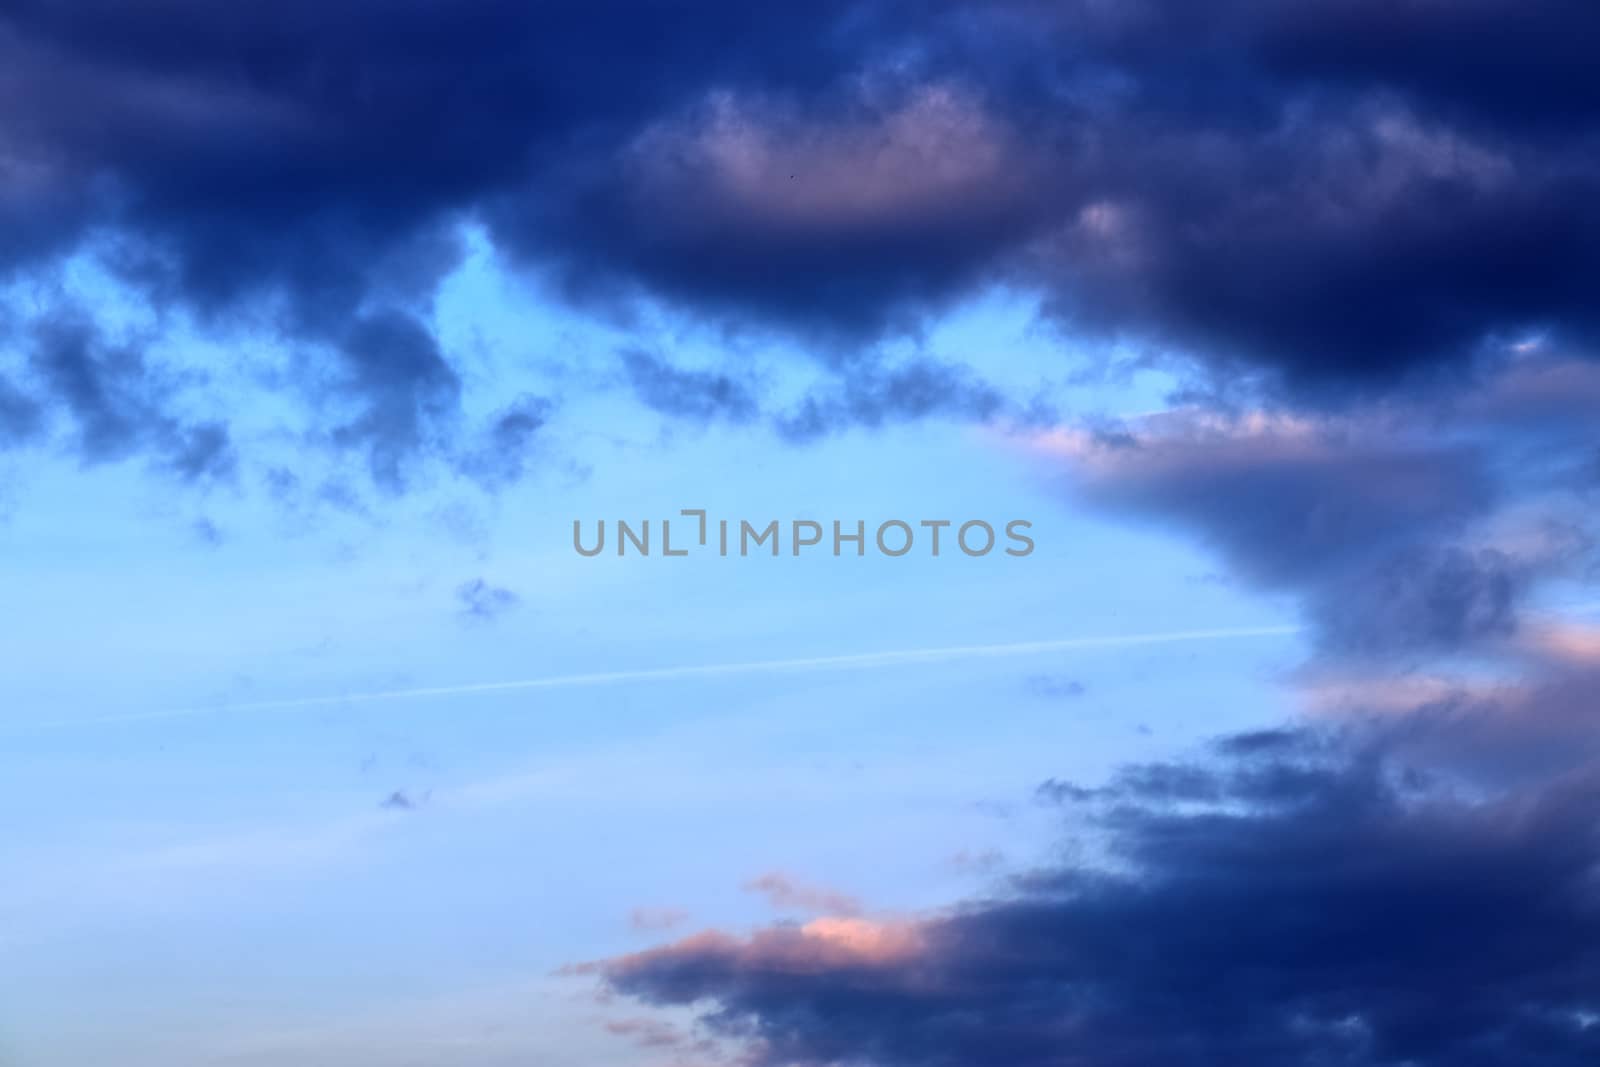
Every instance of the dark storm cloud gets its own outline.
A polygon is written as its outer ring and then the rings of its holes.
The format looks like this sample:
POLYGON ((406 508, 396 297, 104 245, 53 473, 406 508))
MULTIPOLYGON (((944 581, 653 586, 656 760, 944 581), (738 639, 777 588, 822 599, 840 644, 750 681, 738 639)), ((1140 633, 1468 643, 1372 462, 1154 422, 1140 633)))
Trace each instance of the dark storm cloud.
MULTIPOLYGON (((1044 290, 1057 314, 1077 325, 1282 369, 1300 384, 1390 377, 1409 367, 1468 360, 1487 339, 1547 325, 1590 339, 1597 324, 1583 282, 1600 262, 1600 170, 1592 164, 1593 110, 1529 88, 1514 116, 1487 106, 1494 94, 1445 68, 1500 69, 1498 31, 1542 50, 1568 78, 1594 82, 1559 35, 1562 18, 1542 13, 1542 31, 1529 34, 1516 4, 1475 4, 1477 37, 1454 26, 1455 5, 1412 5, 1398 21, 1370 7, 1353 16, 1328 3, 1301 7, 1243 2, 1203 11, 1174 1, 1119 9, 1115 4, 997 5, 950 19, 924 14, 905 23, 914 43, 896 77, 801 98, 736 84, 701 106, 663 114, 621 150, 622 166, 564 183, 556 200, 534 201, 540 224, 501 220, 508 242, 533 254, 556 246, 580 278, 627 279, 714 314, 753 317, 826 334, 874 334, 989 280, 1007 279, 1044 290), (1476 45, 1453 56, 1430 47, 1420 77, 1396 59, 1433 32, 1476 45), (1528 118, 1541 112, 1565 118, 1556 131, 1529 132, 1528 118)), ((1579 33, 1594 17, 1569 5, 1565 20, 1579 33)))
MULTIPOLYGON (((1472 121, 1495 124, 1532 121, 1555 125, 1590 122, 1600 115, 1600 88, 1581 40, 1600 29, 1600 12, 1582 0, 1548 0, 1523 6, 1490 0, 1466 0, 1446 5, 1359 0, 1319 0, 1288 6, 1265 0, 1238 0, 1215 6, 1217 24, 1230 27, 1259 56, 1265 68, 1281 76, 1336 85, 1385 84, 1472 121)), ((1134 20, 1133 36, 1162 32, 1161 19, 1134 20)), ((1168 3, 1164 13, 1196 25, 1196 12, 1168 3)))
POLYGON ((1594 877, 1600 866, 1600 786, 1590 772, 1546 788, 1471 800, 1434 785, 1378 746, 1309 731, 1284 729, 1220 744, 1211 759, 1131 768, 1069 809, 1104 846, 1104 863, 1041 869, 1016 880, 1010 892, 911 923, 850 920, 763 928, 747 938, 713 933, 591 966, 611 989, 655 1005, 699 1006, 712 1033, 744 1043, 758 1065, 858 1063, 866 1067, 1237 1065, 1241 1067, 1578 1067, 1600 1054, 1600 892, 1594 877))
POLYGON ((751 80, 804 88, 839 71, 831 52, 851 48, 827 33, 841 6, 824 4, 787 16, 724 3, 686 13, 669 4, 555 3, 535 9, 502 0, 315 3, 303 0, 249 10, 186 0, 162 0, 135 13, 116 3, 63 4, 23 0, 0 15, 7 125, 5 205, 46 222, 7 230, 13 240, 6 250, 18 261, 68 247, 95 225, 114 225, 142 239, 138 268, 204 309, 224 309, 252 296, 288 295, 294 322, 315 328, 331 326, 374 291, 426 291, 454 253, 439 228, 496 196, 538 198, 540 182, 590 151, 606 151, 648 119, 714 85, 751 80))
POLYGON ((900 327, 991 280, 1041 289, 1054 312, 1082 326, 1281 370, 1299 384, 1369 379, 1471 358, 1483 343, 1537 327, 1586 341, 1600 324, 1587 283, 1600 265, 1600 168, 1594 152, 1600 83, 1583 47, 1598 17, 1579 0, 1431 4, 1223 2, 912 5, 880 0, 783 6, 646 4, 292 0, 267 6, 18 0, 0 14, 0 264, 35 267, 91 240, 121 276, 208 319, 267 308, 290 332, 342 343, 350 319, 375 307, 419 307, 460 254, 455 227, 480 221, 499 250, 560 278, 573 295, 608 300, 649 292, 710 318, 774 325, 845 344, 900 327))

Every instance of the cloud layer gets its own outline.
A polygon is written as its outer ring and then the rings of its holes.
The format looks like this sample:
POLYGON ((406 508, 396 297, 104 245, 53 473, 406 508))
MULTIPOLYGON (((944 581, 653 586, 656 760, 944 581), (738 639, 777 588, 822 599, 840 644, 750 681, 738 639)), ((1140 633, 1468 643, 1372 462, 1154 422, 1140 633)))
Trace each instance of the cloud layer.
POLYGON ((1419 772, 1386 742, 1308 729, 1229 737, 1205 760, 1131 766, 1102 789, 1046 789, 1067 802, 1099 862, 1037 870, 1017 879, 1009 892, 914 921, 841 919, 762 929, 747 937, 708 933, 590 967, 613 989, 656 1005, 709 1005, 703 1021, 714 1035, 742 1043, 755 1064, 927 1065, 931 1067, 1188 1064, 1484 1067, 1586 1064, 1600 1051, 1600 882, 1600 837, 1594 829, 1600 786, 1591 769, 1539 790, 1471 799, 1419 772))
MULTIPOLYGON (((1596 29, 1594 12, 1579 0, 1362 3, 1228 0, 1200 12, 1179 0, 959 6, 832 0, 774 13, 741 5, 439 3, 289 2, 249 11, 184 0, 140 6, 22 0, 0 15, 0 274, 13 279, 58 271, 68 255, 91 255, 144 299, 215 328, 242 320, 334 354, 325 370, 361 396, 344 440, 361 441, 379 483, 395 483, 397 457, 425 447, 458 405, 450 354, 427 351, 427 303, 462 254, 461 225, 480 226, 498 253, 551 279, 588 306, 616 308, 644 295, 706 320, 794 333, 835 362, 991 284, 1029 289, 1069 328, 1184 353, 1321 396, 1480 362, 1494 349, 1539 331, 1587 351, 1599 325, 1588 284, 1600 262, 1600 168, 1595 151, 1600 84, 1578 43, 1596 29)), ((883 410, 989 417, 998 401, 960 380, 905 408, 900 384, 863 369, 784 423, 793 438, 883 410)), ((683 378, 631 358, 630 381, 654 406, 695 418, 752 411, 733 380, 683 378)), ((0 384, 0 441, 37 433, 37 404, 61 403, 38 373, 0 384)), ((130 434, 164 462, 186 463, 153 416, 153 427, 130 434)))
POLYGON ((5 195, 8 263, 34 262, 103 232, 130 236, 127 269, 199 307, 218 311, 250 298, 281 296, 294 323, 330 330, 362 302, 423 294, 453 254, 447 226, 468 213, 488 220, 498 242, 595 289, 639 284, 694 306, 821 328, 873 329, 983 279, 1009 274, 1052 291, 1075 315, 1317 375, 1367 374, 1459 355, 1492 334, 1541 324, 1593 329, 1583 283, 1596 256, 1592 139, 1600 89, 1573 42, 1595 28, 1591 10, 1573 2, 1378 5, 1230 0, 1200 15, 1176 0, 1129 5, 1004 3, 973 11, 880 1, 815 3, 777 17, 722 3, 684 12, 655 5, 466 3, 288 3, 250 13, 166 0, 134 17, 115 4, 16 3, 0 23, 8 87, 5 195))

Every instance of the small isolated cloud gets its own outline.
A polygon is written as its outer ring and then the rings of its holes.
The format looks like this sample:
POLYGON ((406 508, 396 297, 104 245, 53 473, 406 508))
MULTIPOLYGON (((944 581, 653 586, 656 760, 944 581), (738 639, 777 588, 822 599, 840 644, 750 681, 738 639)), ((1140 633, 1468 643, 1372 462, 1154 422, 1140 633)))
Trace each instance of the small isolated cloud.
POLYGON ((395 790, 385 798, 378 806, 383 810, 408 812, 416 810, 424 805, 430 798, 430 792, 415 794, 407 790, 395 790))
POLYGON ((539 436, 554 413, 556 405, 550 398, 527 395, 494 413, 477 443, 462 455, 457 464, 462 473, 487 489, 502 489, 517 482, 526 474, 534 459, 539 436))
POLYGON ((828 888, 801 883, 780 872, 769 872, 745 883, 744 890, 764 896, 775 910, 802 912, 851 917, 863 911, 860 901, 854 897, 828 888))
POLYGON ((1074 699, 1086 694, 1087 688, 1083 683, 1077 680, 1057 675, 1041 674, 1033 674, 1026 679, 1026 688, 1034 696, 1047 699, 1074 699))
POLYGON ((190 529, 196 541, 208 547, 216 547, 222 544, 224 538, 221 530, 211 519, 202 516, 194 520, 190 525, 190 529))
POLYGON ((461 615, 470 621, 486 622, 496 619, 517 607, 522 600, 513 590, 489 585, 484 579, 478 578, 461 584, 455 592, 461 615))
POLYGON ((641 932, 661 932, 679 927, 689 919, 689 912, 675 908, 650 908, 642 907, 633 909, 629 915, 629 925, 631 929, 641 932))

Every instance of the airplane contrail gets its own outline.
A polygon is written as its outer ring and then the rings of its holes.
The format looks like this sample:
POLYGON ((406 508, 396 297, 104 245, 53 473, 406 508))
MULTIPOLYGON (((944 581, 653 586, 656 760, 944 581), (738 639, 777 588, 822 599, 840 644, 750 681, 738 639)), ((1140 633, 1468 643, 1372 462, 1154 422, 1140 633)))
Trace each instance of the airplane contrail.
POLYGON ((762 674, 859 669, 983 658, 1021 656, 1056 651, 1120 648, 1148 645, 1292 635, 1301 631, 1297 625, 1193 630, 1060 639, 999 644, 950 646, 869 653, 559 675, 507 681, 391 689, 333 695, 243 702, 102 716, 50 724, 58 728, 213 716, 234 713, 289 710, 428 698, 762 674))

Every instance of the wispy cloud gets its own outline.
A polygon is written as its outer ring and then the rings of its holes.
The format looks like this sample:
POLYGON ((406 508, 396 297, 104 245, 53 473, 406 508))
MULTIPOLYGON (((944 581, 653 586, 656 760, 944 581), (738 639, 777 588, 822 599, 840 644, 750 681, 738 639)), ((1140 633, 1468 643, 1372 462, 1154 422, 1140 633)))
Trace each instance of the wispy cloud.
POLYGON ((745 883, 744 890, 762 895, 775 910, 821 913, 847 917, 856 916, 863 910, 860 901, 854 897, 834 889, 802 883, 782 872, 772 870, 745 883))

